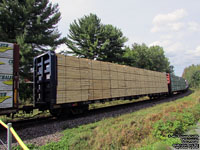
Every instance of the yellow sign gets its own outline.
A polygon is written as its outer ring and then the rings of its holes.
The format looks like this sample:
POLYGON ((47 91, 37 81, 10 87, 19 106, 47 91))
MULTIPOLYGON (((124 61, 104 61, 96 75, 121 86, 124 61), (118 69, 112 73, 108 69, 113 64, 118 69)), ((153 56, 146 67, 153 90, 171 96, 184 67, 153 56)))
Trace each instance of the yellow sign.
POLYGON ((1 103, 7 99, 11 98, 11 96, 3 96, 5 97, 0 97, 0 103, 1 103))
POLYGON ((13 84, 13 80, 6 80, 8 81, 3 81, 4 84, 8 85, 12 85, 13 84))
POLYGON ((12 48, 10 47, 0 47, 0 52, 6 52, 8 50, 12 50, 12 48))

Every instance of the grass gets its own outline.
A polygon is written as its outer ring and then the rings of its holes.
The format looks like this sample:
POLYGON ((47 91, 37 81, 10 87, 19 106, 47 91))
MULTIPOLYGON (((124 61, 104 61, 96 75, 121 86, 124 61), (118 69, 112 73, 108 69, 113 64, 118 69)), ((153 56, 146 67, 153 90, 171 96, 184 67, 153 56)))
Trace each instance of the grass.
MULTIPOLYGON (((34 145, 30 145, 30 149, 51 150, 83 150, 97 150, 101 149, 106 150, 133 150, 137 149, 142 150, 169 150, 171 145, 176 143, 180 143, 180 139, 176 138, 171 138, 167 135, 181 134, 185 133, 189 129, 193 130, 197 121, 200 120, 200 90, 196 90, 193 94, 190 95, 172 102, 163 103, 152 107, 128 114, 122 115, 118 117, 110 118, 105 119, 91 124, 83 125, 76 128, 67 129, 63 131, 63 136, 61 140, 57 142, 51 142, 47 144, 40 147, 34 145)), ((193 134, 196 132, 190 132, 193 134)))
POLYGON ((59 142, 52 142, 38 148, 42 150, 66 150, 70 149, 77 150, 81 149, 90 150, 90 149, 94 150, 105 149, 116 150, 120 149, 125 150, 131 149, 151 150, 170 149, 170 146, 175 143, 180 143, 180 139, 176 138, 169 138, 168 135, 178 134, 182 134, 194 125, 200 118, 200 100, 199 102, 200 94, 200 89, 191 94, 191 95, 172 102, 168 102, 163 104, 156 105, 156 106, 128 114, 123 115, 118 117, 105 119, 95 123, 80 126, 76 128, 67 129, 63 132, 64 136, 62 138, 59 142))
POLYGON ((49 111, 43 111, 45 112, 41 111, 37 110, 39 109, 34 109, 32 113, 23 113, 23 111, 21 110, 16 113, 14 117, 14 118, 6 116, 7 115, 1 116, 0 115, 0 120, 4 121, 2 122, 16 121, 28 119, 41 117, 45 117, 50 116, 50 115, 49 111))

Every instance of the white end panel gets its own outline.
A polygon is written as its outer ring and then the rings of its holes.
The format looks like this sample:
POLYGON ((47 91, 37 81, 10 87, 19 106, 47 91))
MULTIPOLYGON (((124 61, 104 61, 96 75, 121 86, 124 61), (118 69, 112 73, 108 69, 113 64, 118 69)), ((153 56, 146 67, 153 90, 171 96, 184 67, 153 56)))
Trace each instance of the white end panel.
POLYGON ((13 107, 13 47, 14 45, 10 43, 0 42, 0 108, 9 108, 13 107))

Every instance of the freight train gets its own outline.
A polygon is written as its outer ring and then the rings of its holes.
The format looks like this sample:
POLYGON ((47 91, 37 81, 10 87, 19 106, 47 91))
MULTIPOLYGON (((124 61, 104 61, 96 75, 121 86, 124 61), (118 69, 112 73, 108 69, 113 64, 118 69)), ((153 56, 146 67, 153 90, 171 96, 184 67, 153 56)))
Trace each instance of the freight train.
MULTIPOLYGON (((152 99, 164 95, 171 95, 188 90, 188 85, 185 79, 171 74, 143 69, 101 61, 92 60, 58 54, 52 51, 49 51, 34 58, 33 91, 34 102, 33 103, 33 107, 27 107, 31 109, 36 108, 40 110, 49 110, 52 115, 57 116, 71 112, 75 113, 84 111, 88 109, 89 104, 98 102, 102 102, 122 99, 127 100, 136 99, 143 96, 148 96, 152 99)), ((11 45, 13 59, 14 61, 14 72, 10 73, 13 77, 12 79, 14 84, 10 87, 10 91, 14 91, 10 97, 13 100, 9 100, 4 89, 0 88, 0 115, 14 113, 19 110, 17 101, 18 93, 18 62, 19 64, 18 57, 19 50, 11 45), (1 95, 4 91, 5 95, 1 95)), ((2 53, 6 51, 5 45, 3 46, 4 51, 0 51, 0 63, 4 58, 2 53)), ((1 68, 5 68, 4 64, 0 64, 0 77, 3 72, 1 68)), ((0 78, 1 84, 5 83, 4 79, 0 78)), ((25 105, 23 109, 27 108, 25 105)))
POLYGON ((171 95, 178 92, 182 92, 188 89, 187 81, 182 78, 169 73, 165 73, 143 69, 122 65, 112 63, 93 60, 58 54, 52 51, 49 51, 39 56, 34 59, 34 105, 41 110, 49 109, 52 115, 57 115, 71 111, 82 111, 88 109, 88 104, 98 102, 102 102, 121 99, 128 100, 135 99, 144 96, 149 96, 151 99, 157 97, 164 95, 171 95))

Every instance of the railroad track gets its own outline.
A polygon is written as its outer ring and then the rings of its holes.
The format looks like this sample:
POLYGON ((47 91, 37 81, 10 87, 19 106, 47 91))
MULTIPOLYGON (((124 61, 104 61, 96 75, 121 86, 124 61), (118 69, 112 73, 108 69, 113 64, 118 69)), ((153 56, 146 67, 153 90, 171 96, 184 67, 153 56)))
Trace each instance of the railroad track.
MULTIPOLYGON (((150 107, 152 107, 155 105, 167 102, 173 101, 177 99, 188 95, 192 93, 190 90, 186 92, 181 94, 175 95, 172 97, 163 97, 156 99, 152 100, 148 100, 131 103, 118 105, 114 106, 106 107, 95 109, 90 110, 84 114, 80 114, 71 116, 58 118, 52 117, 47 117, 35 119, 16 122, 13 122, 13 126, 16 131, 21 138, 29 143, 41 142, 40 140, 45 138, 46 136, 49 137, 49 135, 53 135, 67 128, 73 128, 81 125, 95 122, 103 119, 104 118, 114 117, 133 112, 150 107)), ((0 138, 2 141, 6 141, 6 130, 1 128, 0 129, 0 138)))

